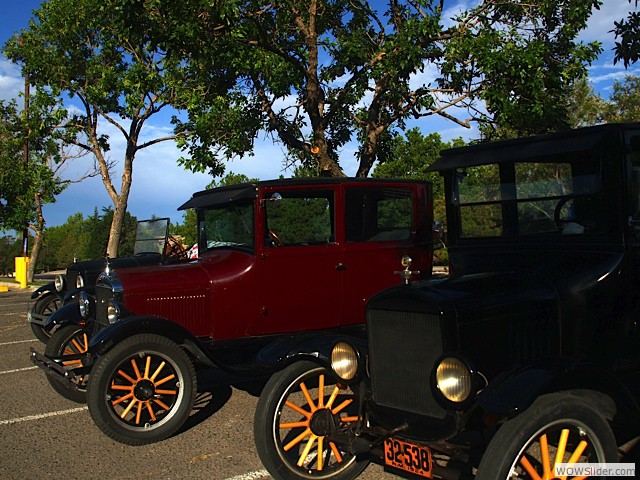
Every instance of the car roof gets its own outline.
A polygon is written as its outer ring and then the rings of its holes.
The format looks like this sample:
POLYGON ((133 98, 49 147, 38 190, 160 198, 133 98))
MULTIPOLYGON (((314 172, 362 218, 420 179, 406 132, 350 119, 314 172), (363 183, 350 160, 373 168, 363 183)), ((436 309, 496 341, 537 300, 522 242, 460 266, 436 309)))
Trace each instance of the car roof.
POLYGON ((616 124, 606 124, 527 137, 493 142, 487 142, 445 150, 441 152, 441 157, 429 167, 426 171, 444 171, 463 167, 483 165, 523 159, 527 159, 564 153, 586 151, 593 148, 604 139, 628 129, 640 129, 640 123, 620 123, 616 124))
POLYGON ((397 185, 404 184, 427 184, 428 182, 423 180, 401 179, 382 179, 347 177, 316 177, 314 178, 296 178, 268 180, 232 185, 205 190, 194 193, 192 198, 179 207, 178 210, 182 210, 223 204, 245 199, 256 199, 260 188, 284 186, 317 186, 343 184, 397 185))

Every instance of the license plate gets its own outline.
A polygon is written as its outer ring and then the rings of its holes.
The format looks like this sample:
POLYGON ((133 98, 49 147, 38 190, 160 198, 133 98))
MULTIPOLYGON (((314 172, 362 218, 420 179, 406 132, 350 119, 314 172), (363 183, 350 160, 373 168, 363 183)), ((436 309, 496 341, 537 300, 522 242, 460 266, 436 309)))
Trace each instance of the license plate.
POLYGON ((432 458, 430 448, 423 446, 414 444, 393 438, 387 438, 384 443, 384 462, 386 466, 393 468, 398 469, 426 478, 432 478, 432 458))

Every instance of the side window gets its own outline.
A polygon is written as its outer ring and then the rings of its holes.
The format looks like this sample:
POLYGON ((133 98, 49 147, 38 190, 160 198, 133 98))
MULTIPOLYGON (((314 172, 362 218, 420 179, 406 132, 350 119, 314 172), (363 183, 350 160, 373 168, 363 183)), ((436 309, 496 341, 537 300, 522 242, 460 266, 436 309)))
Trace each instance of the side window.
POLYGON ((269 194, 265 201, 266 245, 275 247, 326 244, 334 241, 335 237, 333 218, 334 198, 332 191, 321 190, 289 191, 285 190, 269 194))
POLYGON ((395 241, 410 239, 413 214, 412 191, 405 188, 351 188, 346 191, 345 209, 346 241, 353 242, 395 241))

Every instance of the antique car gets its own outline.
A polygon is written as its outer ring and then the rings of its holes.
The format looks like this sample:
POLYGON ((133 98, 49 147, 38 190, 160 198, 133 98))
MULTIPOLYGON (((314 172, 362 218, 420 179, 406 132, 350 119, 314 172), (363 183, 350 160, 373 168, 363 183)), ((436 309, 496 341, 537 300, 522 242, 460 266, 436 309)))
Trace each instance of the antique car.
MULTIPOLYGON (((430 168, 441 173, 445 183, 450 274, 447 278, 415 279, 410 259, 406 258, 402 281, 372 297, 366 307, 366 336, 333 336, 327 333, 306 341, 307 350, 283 351, 263 360, 268 364, 285 364, 265 385, 256 410, 254 428, 256 447, 263 463, 274 479, 349 479, 357 477, 371 460, 406 478, 478 479, 487 480, 569 478, 559 468, 620 462, 620 455, 632 455, 640 437, 640 123, 606 125, 447 150, 430 168)), ((578 470, 571 478, 586 478, 586 470, 578 470)))
MULTIPOLYGON (((48 341, 56 326, 47 322, 50 315, 62 306, 67 295, 71 298, 84 288, 91 292, 98 276, 104 269, 104 260, 93 260, 89 261, 76 261, 67 267, 65 274, 57 274, 53 282, 45 284, 32 293, 31 298, 34 302, 28 313, 28 320, 35 336, 44 343, 48 341)), ((158 218, 137 222, 133 256, 116 258, 110 260, 113 267, 128 267, 158 264, 163 262, 170 258, 186 258, 186 252, 176 239, 168 235, 169 218, 158 218)))
POLYGON ((77 305, 64 306, 51 317, 62 326, 49 341, 44 355, 33 351, 32 360, 44 368, 55 391, 79 403, 86 399, 92 417, 99 428, 116 441, 137 445, 161 440, 178 430, 192 410, 197 385, 196 368, 216 367, 232 374, 261 376, 270 374, 269 367, 257 368, 259 356, 290 350, 304 339, 292 334, 322 330, 349 332, 363 329, 366 299, 394 283, 402 256, 411 255, 425 278, 431 275, 433 233, 431 187, 427 182, 385 180, 324 178, 269 181, 223 187, 196 193, 180 209, 196 208, 199 228, 198 258, 181 263, 116 269, 111 264, 97 279, 94 296, 82 291, 77 305))

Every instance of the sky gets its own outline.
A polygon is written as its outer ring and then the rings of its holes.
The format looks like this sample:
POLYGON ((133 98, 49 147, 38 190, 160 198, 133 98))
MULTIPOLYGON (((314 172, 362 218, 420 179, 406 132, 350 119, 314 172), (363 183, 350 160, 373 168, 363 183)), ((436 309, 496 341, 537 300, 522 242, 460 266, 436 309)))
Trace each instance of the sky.
MULTIPOLYGON (((162 142, 137 154, 134 164, 132 189, 130 194, 128 211, 140 220, 155 216, 171 218, 173 222, 182 222, 182 213, 176 209, 191 197, 192 193, 203 189, 213 180, 209 175, 191 172, 178 165, 176 159, 182 155, 173 142, 162 142)), ((604 0, 600 9, 591 16, 587 29, 580 34, 580 39, 586 42, 597 40, 602 43, 603 52, 589 70, 589 78, 594 89, 605 98, 609 97, 614 81, 628 74, 640 75, 640 65, 631 65, 627 71, 621 63, 613 64, 614 35, 610 32, 614 21, 625 17, 634 6, 625 0, 604 0)), ((94 177, 78 183, 72 183, 57 199, 56 203, 45 205, 44 214, 47 226, 63 225, 69 216, 81 211, 85 217, 112 205, 100 178, 94 177)), ((291 176, 291 172, 283 168, 284 148, 262 137, 256 144, 254 155, 227 163, 226 172, 241 173, 251 178, 268 179, 291 176)), ((40 0, 0 0, 0 47, 14 34, 27 27, 33 11, 41 4, 40 0)), ((0 100, 16 99, 24 89, 24 81, 21 76, 19 67, 11 63, 0 52, 0 100)), ((459 127, 449 122, 426 119, 411 125, 419 127, 424 136, 437 130, 445 141, 460 137, 467 139, 475 138, 476 132, 459 127)), ((76 179, 93 166, 93 160, 89 156, 66 166, 62 173, 63 178, 76 179)), ((171 127, 166 116, 148 121, 143 132, 144 138, 154 138, 161 132, 171 133, 171 127)), ((355 145, 347 145, 341 152, 341 165, 347 175, 354 175, 357 167, 355 159, 355 145)), ((122 158, 123 141, 112 131, 111 157, 114 161, 122 158)), ((455 1, 445 1, 445 9, 449 4, 454 8, 473 0, 460 0, 457 6, 455 1)), ((121 173, 116 171, 113 182, 119 187, 121 173)))

